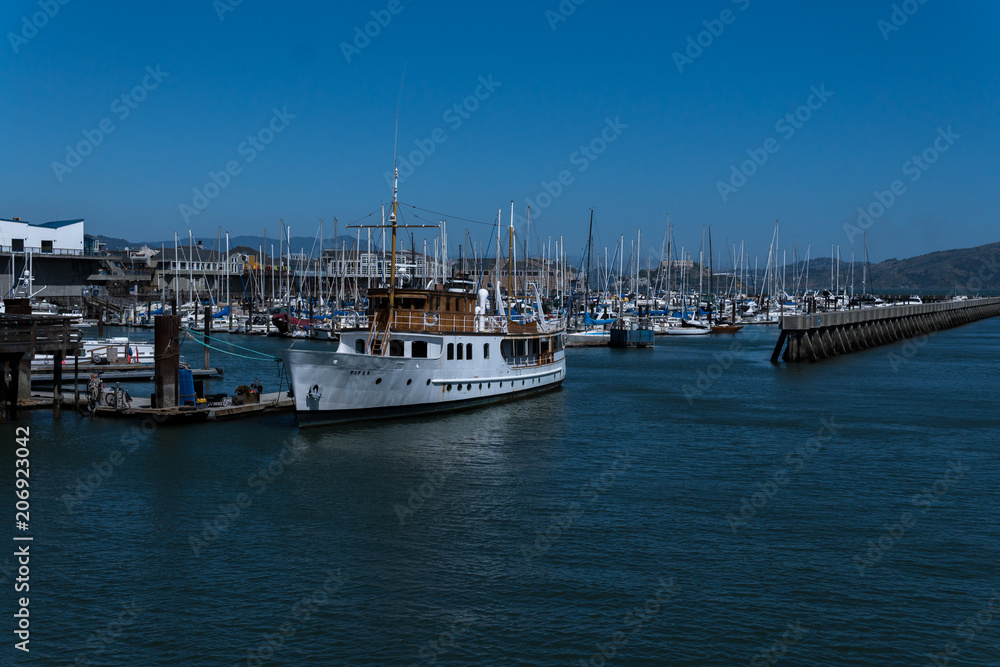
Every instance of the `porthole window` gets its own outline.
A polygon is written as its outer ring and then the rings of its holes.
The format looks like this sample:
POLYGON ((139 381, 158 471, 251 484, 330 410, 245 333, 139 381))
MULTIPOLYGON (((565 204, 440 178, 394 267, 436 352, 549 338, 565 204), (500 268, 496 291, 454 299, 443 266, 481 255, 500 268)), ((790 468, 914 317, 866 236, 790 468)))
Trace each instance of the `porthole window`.
POLYGON ((447 391, 451 391, 452 390, 452 386, 451 384, 447 384, 446 387, 447 391))
POLYGON ((376 379, 375 384, 377 385, 381 383, 382 379, 380 377, 376 379))
POLYGON ((412 384, 412 379, 408 379, 406 383, 407 385, 408 386, 412 384))
POLYGON ((471 391, 472 387, 472 385, 470 382, 467 386, 467 390, 471 391))
POLYGON ((430 386, 431 382, 431 380, 429 379, 427 379, 426 384, 428 386, 430 386))

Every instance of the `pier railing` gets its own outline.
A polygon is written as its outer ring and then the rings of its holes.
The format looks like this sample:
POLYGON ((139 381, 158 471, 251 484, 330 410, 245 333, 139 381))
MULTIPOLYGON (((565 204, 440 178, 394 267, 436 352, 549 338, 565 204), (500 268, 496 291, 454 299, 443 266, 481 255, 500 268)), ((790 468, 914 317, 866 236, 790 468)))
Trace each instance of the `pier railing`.
POLYGON ((884 306, 802 315, 788 315, 780 317, 779 322, 782 330, 803 330, 883 320, 920 315, 961 310, 976 306, 1000 304, 1000 298, 982 298, 929 303, 893 306, 884 306))
POLYGON ((780 335, 771 357, 772 364, 780 357, 787 362, 818 361, 833 356, 850 353, 965 324, 986 318, 1000 316, 1000 298, 979 298, 935 303, 891 306, 803 315, 791 315, 780 318, 780 335))

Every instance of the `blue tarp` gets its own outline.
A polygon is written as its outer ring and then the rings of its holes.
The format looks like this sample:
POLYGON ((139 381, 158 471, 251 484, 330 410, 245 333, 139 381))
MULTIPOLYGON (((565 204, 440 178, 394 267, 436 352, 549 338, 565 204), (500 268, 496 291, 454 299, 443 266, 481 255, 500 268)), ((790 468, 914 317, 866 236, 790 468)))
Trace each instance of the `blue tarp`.
POLYGON ((584 321, 586 325, 603 325, 612 323, 616 320, 614 318, 610 319, 600 319, 600 320, 592 318, 589 313, 585 313, 584 321))

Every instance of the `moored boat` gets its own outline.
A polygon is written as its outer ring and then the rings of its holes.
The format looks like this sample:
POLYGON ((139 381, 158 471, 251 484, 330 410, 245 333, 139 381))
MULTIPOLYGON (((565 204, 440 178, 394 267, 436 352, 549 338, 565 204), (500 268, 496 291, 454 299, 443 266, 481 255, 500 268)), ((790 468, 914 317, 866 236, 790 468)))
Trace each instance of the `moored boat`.
MULTIPOLYGON (((475 290, 471 282, 437 285, 429 289, 402 289, 392 280, 389 286, 368 291, 370 327, 342 331, 336 351, 289 349, 281 353, 289 374, 299 425, 305 426, 448 411, 517 398, 557 388, 565 378, 564 321, 550 322, 540 315, 532 321, 515 321, 498 298, 490 309, 488 289, 475 290)), ((398 206, 394 187, 391 217, 393 255, 390 276, 396 276, 395 256, 398 206)), ((537 313, 543 313, 538 293, 537 313)))

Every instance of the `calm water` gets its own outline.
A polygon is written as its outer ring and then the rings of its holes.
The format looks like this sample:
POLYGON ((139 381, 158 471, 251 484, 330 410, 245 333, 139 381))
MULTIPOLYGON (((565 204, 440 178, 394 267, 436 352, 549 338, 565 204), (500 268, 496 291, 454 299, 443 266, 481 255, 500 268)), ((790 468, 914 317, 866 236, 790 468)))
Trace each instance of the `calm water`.
MULTIPOLYGON (((31 427, 31 655, 37 664, 167 665, 303 664, 498 665, 924 665, 951 648, 950 665, 1000 665, 1000 414, 997 405, 1000 318, 941 333, 915 346, 894 345, 814 365, 773 367, 767 362, 777 329, 749 327, 735 337, 658 340, 655 351, 569 350, 565 388, 540 398, 443 417, 297 431, 292 416, 193 427, 161 427, 136 440, 123 423, 35 412, 23 424, 31 427)), ((213 356, 228 372, 212 391, 229 391, 258 374, 270 392, 277 389, 276 366, 213 356)), ((8 577, 3 598, 7 641, 0 662, 13 665, 27 657, 12 648, 14 598, 8 577)), ((234 336, 226 339, 272 352, 288 341, 234 336)), ((13 447, 4 447, 3 497, 12 498, 13 447)))

